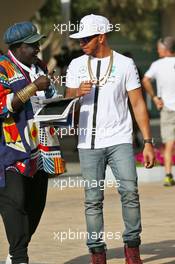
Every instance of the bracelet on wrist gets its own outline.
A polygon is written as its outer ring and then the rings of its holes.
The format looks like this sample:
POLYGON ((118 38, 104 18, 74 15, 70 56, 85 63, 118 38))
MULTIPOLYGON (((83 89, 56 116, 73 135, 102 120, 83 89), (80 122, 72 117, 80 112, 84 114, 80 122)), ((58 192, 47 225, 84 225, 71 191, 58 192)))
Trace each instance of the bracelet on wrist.
POLYGON ((21 100, 21 102, 25 103, 26 102, 34 95, 35 95, 35 94, 38 89, 38 87, 33 83, 30 84, 21 90, 16 93, 17 97, 21 100))

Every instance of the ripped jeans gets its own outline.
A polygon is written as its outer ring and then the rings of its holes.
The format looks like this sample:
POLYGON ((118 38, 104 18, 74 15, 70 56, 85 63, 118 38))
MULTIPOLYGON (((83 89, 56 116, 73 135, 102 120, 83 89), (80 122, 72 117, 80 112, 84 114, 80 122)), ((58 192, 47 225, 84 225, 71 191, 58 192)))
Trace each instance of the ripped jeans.
POLYGON ((130 247, 136 247, 140 245, 141 222, 140 207, 138 191, 136 169, 132 144, 126 143, 99 149, 79 149, 79 153, 81 169, 84 181, 86 181, 85 190, 85 212, 87 228, 87 245, 90 249, 100 247, 106 247, 103 237, 104 228, 103 213, 104 188, 101 188, 101 181, 105 179, 105 174, 106 166, 109 165, 116 179, 119 183, 118 191, 121 197, 123 219, 125 226, 125 230, 123 233, 123 241, 130 247))

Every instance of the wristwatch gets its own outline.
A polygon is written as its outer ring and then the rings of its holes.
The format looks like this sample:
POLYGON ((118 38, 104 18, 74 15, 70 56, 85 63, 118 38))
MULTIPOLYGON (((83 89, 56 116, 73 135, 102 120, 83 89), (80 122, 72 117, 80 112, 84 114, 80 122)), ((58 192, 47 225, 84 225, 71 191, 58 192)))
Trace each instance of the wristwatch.
POLYGON ((143 140, 144 146, 146 143, 154 145, 154 139, 152 138, 147 138, 149 139, 145 139, 143 140))

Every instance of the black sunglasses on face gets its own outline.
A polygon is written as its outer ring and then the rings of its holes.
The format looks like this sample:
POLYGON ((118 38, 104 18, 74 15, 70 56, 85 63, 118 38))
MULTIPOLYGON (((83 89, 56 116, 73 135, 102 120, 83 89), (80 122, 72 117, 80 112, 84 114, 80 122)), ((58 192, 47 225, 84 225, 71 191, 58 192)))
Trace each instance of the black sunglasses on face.
POLYGON ((98 36, 99 35, 94 35, 92 36, 86 37, 79 39, 80 43, 86 44, 92 40, 94 38, 98 36))

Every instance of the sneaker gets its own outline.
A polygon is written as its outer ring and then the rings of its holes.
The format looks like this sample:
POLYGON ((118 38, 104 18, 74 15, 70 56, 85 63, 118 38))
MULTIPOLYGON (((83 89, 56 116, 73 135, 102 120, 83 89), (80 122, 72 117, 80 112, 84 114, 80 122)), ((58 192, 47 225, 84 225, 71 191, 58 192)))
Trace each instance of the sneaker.
POLYGON ((11 255, 9 253, 8 256, 7 256, 5 264, 12 264, 11 255))
POLYGON ((164 179, 164 186, 169 187, 175 185, 175 180, 174 182, 173 176, 170 172, 168 175, 167 173, 164 179))
POLYGON ((140 254, 139 247, 134 248, 130 248, 126 246, 124 248, 125 260, 125 264, 143 264, 142 260, 140 258, 140 254))
POLYGON ((106 252, 104 251, 105 252, 96 253, 92 253, 91 256, 91 264, 107 264, 106 259, 106 252))

